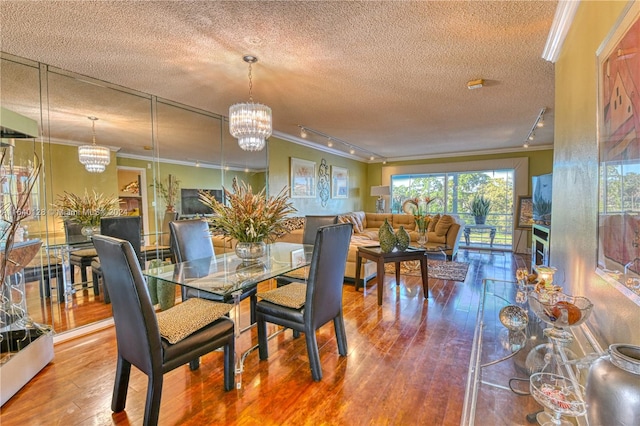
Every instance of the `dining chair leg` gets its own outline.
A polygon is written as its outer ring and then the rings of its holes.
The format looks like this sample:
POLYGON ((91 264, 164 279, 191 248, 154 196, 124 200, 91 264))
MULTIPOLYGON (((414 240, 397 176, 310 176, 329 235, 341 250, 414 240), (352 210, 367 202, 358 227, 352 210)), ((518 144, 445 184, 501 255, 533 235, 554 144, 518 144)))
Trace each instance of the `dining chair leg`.
POLYGON ((348 351, 346 332, 343 317, 340 313, 334 320, 334 327, 336 335, 337 342, 339 354, 342 356, 346 356, 348 351))
POLYGON ((267 323, 261 315, 257 315, 257 326, 258 336, 259 352, 259 356, 260 360, 264 360, 268 359, 268 348, 267 327, 267 323))
POLYGON ((122 412, 125 408, 131 367, 131 363, 118 356, 115 382, 112 400, 112 411, 117 412, 122 412))
POLYGON ((235 385, 235 337, 231 336, 227 343, 224 347, 224 388, 226 392, 233 389, 235 385))
POLYGON ((149 376, 146 403, 143 424, 145 426, 156 426, 158 423, 163 381, 163 371, 158 372, 151 372, 149 376))
POLYGON ((316 335, 315 331, 311 331, 307 330, 305 333, 305 337, 307 349, 313 381, 320 381, 322 378, 322 371, 320 363, 319 351, 318 349, 316 335))
POLYGON ((257 296, 254 294, 250 296, 250 321, 252 325, 256 322, 256 310, 257 296))

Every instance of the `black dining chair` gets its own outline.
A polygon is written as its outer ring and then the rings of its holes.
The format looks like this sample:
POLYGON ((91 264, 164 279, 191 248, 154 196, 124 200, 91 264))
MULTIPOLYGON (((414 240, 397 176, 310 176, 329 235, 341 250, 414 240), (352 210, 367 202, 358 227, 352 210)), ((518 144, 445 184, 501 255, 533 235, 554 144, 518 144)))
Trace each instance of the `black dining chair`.
POLYGON ((256 305, 256 314, 260 360, 268 359, 268 346, 267 323, 273 323, 295 331, 305 333, 306 344, 313 380, 318 381, 322 379, 322 372, 316 336, 316 330, 329 321, 333 321, 340 356, 347 356, 347 340, 343 317, 342 300, 344 273, 352 230, 352 224, 347 223, 318 227, 307 283, 292 283, 257 295, 260 299, 256 305))
MULTIPOLYGON (((302 239, 302 244, 307 245, 313 245, 316 237, 317 231, 319 227, 337 223, 338 217, 337 215, 315 215, 313 216, 305 216, 305 220, 302 239)), ((308 267, 304 267, 286 274, 276 277, 276 282, 278 287, 289 284, 293 282, 306 282, 308 273, 308 267)))
MULTIPOLYGON (((64 225, 65 235, 67 243, 72 248, 69 254, 70 274, 71 283, 75 284, 75 267, 80 268, 82 285, 87 287, 88 281, 87 269, 91 267, 91 263, 97 254, 95 249, 88 238, 83 235, 81 231, 83 226, 68 219, 64 219, 64 225)), ((93 282, 94 295, 99 295, 99 288, 98 283, 93 282)))
POLYGON ((234 353, 235 349, 234 322, 220 312, 228 312, 228 305, 202 300, 193 300, 195 307, 177 305, 156 315, 154 311, 138 259, 138 255, 128 241, 97 234, 93 240, 102 264, 104 277, 111 290, 112 309, 115 326, 118 355, 115 381, 111 407, 114 412, 122 412, 125 408, 130 373, 132 364, 148 376, 148 385, 143 425, 156 425, 158 421, 164 374, 187 363, 192 371, 199 368, 199 357, 220 348, 224 348, 224 389, 228 391, 234 388, 234 353), (177 330, 184 333, 180 336, 174 336, 177 330), (209 314, 214 311, 218 312, 217 316, 209 314), (161 323, 161 315, 165 316, 161 323))
MULTIPOLYGON (((140 265, 144 265, 144 262, 141 250, 141 216, 115 216, 113 217, 105 217, 101 218, 100 227, 100 234, 117 238, 129 241, 134 249, 136 256, 140 265)), ((100 258, 97 256, 92 260, 91 266, 94 285, 99 287, 102 282, 103 294, 104 303, 110 303, 110 293, 102 269, 100 258)))
MULTIPOLYGON (((169 224, 172 250, 174 251, 174 256, 177 262, 192 261, 198 259, 215 257, 215 253, 208 225, 204 220, 198 219, 190 219, 186 220, 173 221, 169 224)), ((192 297, 197 297, 209 300, 227 303, 234 303, 233 296, 223 296, 190 288, 182 287, 182 299, 185 300, 192 297)), ((240 300, 250 297, 250 312, 251 324, 255 323, 255 309, 257 288, 246 290, 241 294, 240 300)))

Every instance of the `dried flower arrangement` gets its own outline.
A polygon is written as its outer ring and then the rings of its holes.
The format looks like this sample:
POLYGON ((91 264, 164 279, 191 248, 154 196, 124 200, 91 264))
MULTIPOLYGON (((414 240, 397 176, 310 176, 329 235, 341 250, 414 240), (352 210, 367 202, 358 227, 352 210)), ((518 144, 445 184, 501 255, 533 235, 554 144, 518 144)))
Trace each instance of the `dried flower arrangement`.
POLYGON ((58 201, 52 205, 59 215, 67 218, 71 221, 80 225, 92 227, 99 226, 102 217, 119 215, 119 198, 113 195, 106 196, 93 190, 91 196, 85 188, 84 196, 81 196, 66 192, 58 196, 58 201))
POLYGON ((251 186, 241 181, 240 185, 234 185, 234 192, 223 188, 227 205, 217 201, 213 195, 203 191, 199 193, 200 201, 213 210, 214 214, 211 220, 215 227, 222 229, 229 238, 233 238, 240 242, 272 242, 277 236, 286 232, 285 220, 288 215, 296 211, 287 196, 288 188, 283 188, 277 196, 267 197, 264 189, 255 195, 251 186))

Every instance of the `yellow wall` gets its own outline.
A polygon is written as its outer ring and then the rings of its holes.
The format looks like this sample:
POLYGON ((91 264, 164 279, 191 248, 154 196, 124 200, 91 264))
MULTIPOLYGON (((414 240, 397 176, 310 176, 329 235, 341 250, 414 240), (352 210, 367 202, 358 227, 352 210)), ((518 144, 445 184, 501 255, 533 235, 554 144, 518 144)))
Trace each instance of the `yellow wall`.
POLYGON ((604 347, 614 342, 640 344, 640 330, 638 326, 640 308, 595 274, 597 246, 598 166, 597 123, 597 80, 596 51, 612 28, 627 2, 619 1, 582 1, 555 68, 556 101, 555 108, 555 132, 552 223, 551 228, 551 264, 557 267, 564 276, 564 285, 569 293, 586 296, 595 304, 589 323, 604 347))
POLYGON ((268 144, 269 154, 269 194, 277 194, 282 188, 290 186, 290 163, 291 157, 316 162, 316 176, 322 159, 326 160, 330 172, 331 166, 343 167, 349 170, 349 197, 345 199, 334 199, 330 197, 323 208, 317 189, 315 198, 292 198, 293 206, 298 210, 297 215, 303 216, 308 215, 335 214, 352 211, 363 210, 365 205, 365 199, 369 197, 365 188, 368 188, 367 177, 367 164, 359 161, 349 159, 320 151, 273 137, 271 137, 268 144))

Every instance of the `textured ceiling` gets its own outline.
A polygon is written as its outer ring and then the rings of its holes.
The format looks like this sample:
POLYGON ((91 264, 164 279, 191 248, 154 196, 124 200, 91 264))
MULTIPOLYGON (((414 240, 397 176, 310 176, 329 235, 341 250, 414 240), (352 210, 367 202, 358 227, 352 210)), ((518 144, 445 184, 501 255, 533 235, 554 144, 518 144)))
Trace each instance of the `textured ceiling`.
MULTIPOLYGON (((260 60, 253 68, 253 98, 273 109, 274 131, 299 138, 301 124, 391 160, 458 153, 520 149, 542 107, 547 107, 545 127, 536 132, 531 148, 553 144, 554 68, 540 57, 555 13, 556 1, 405 1, 371 2, 342 1, 226 2, 204 1, 0 1, 1 51, 227 116, 230 104, 248 100, 247 64, 242 61, 243 54, 255 54, 260 60), (468 90, 465 83, 477 78, 485 78, 485 88, 468 90)), ((178 151, 166 146, 161 156, 184 159, 186 145, 195 140, 186 129, 178 151)), ((73 114, 87 126, 87 104, 73 114)), ((324 145, 327 138, 308 138, 324 145)), ((355 153, 368 159, 368 152, 355 153)))

